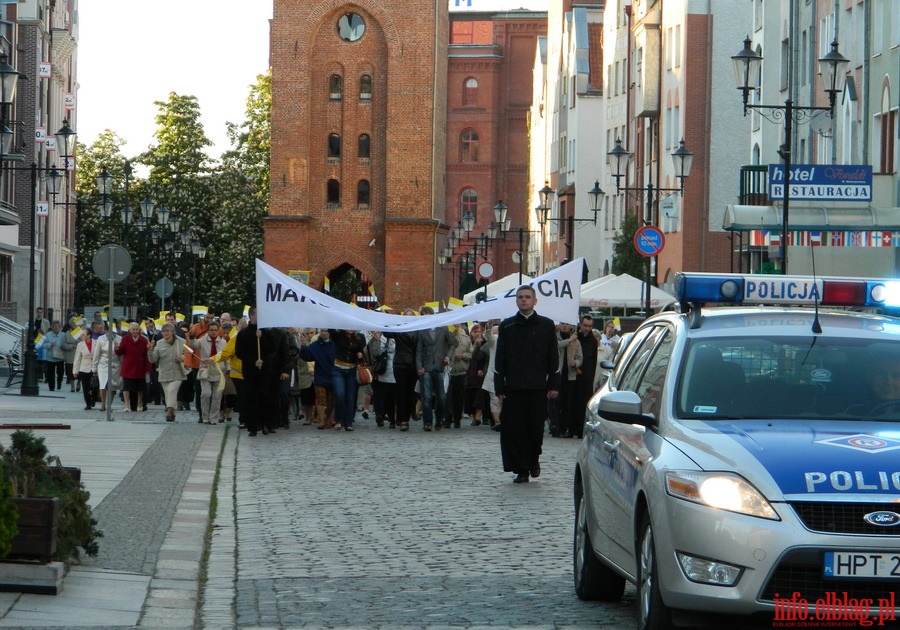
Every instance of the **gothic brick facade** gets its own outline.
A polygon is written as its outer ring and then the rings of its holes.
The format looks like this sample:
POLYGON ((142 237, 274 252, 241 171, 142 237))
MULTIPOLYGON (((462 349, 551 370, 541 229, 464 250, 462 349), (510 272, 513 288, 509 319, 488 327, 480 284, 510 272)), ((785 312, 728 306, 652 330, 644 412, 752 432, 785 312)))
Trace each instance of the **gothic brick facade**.
POLYGON ((309 270, 311 287, 321 288, 327 275, 333 285, 346 269, 372 283, 381 302, 397 309, 432 300, 436 293, 436 247, 446 229, 444 188, 448 11, 446 2, 355 0, 275 0, 271 37, 271 61, 273 76, 271 136, 271 194, 269 216, 265 222, 265 261, 281 270, 309 270))

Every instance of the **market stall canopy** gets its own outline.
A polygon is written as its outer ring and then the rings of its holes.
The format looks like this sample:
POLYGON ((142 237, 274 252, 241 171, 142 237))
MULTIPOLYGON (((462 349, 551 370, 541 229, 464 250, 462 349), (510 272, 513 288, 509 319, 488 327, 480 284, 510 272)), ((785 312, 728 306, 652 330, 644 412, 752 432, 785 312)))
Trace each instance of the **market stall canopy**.
MULTIPOLYGON (((622 274, 617 276, 613 275, 604 277, 584 284, 581 289, 580 306, 595 309, 622 308, 643 308, 645 296, 645 283, 629 274, 622 274)), ((660 309, 676 301, 675 297, 656 287, 651 287, 651 296, 650 305, 652 309, 660 309)))
POLYGON ((475 304, 477 294, 481 292, 486 292, 487 296, 494 296, 516 288, 522 284, 527 283, 534 278, 525 274, 522 274, 520 283, 520 277, 518 273, 513 273, 507 276, 487 285, 487 287, 481 287, 464 295, 463 300, 465 305, 475 304))
MULTIPOLYGON (((877 208, 869 205, 863 206, 814 206, 791 204, 789 219, 789 230, 868 231, 900 231, 900 207, 877 208)), ((726 208, 723 221, 723 229, 729 231, 771 230, 780 231, 782 227, 782 207, 771 205, 750 205, 728 204, 726 208)))

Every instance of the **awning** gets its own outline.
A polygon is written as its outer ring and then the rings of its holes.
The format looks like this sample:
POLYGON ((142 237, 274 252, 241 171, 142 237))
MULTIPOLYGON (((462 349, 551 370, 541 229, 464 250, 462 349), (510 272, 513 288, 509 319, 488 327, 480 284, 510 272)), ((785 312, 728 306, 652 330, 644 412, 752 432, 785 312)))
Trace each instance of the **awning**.
MULTIPOLYGON (((900 207, 881 208, 860 205, 827 207, 823 206, 791 205, 789 213, 789 230, 865 231, 900 231, 900 207)), ((771 230, 780 231, 782 227, 782 206, 769 206, 728 204, 726 208, 723 221, 723 229, 729 231, 771 230)))

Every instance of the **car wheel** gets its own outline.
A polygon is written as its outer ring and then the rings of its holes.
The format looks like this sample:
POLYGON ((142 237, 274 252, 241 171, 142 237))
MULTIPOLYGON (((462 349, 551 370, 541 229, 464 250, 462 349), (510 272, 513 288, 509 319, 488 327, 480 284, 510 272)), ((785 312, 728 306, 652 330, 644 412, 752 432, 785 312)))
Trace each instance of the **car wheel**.
POLYGON ((603 564, 595 555, 587 525, 586 508, 583 493, 579 493, 577 497, 574 537, 574 554, 573 558, 574 578, 576 595, 583 600, 597 600, 612 601, 620 599, 624 591, 625 579, 603 564))
POLYGON ((672 628, 671 611, 665 604, 662 599, 659 588, 657 563, 652 526, 650 521, 649 514, 645 514, 641 528, 641 535, 639 549, 638 581, 639 607, 639 630, 668 630, 672 628))

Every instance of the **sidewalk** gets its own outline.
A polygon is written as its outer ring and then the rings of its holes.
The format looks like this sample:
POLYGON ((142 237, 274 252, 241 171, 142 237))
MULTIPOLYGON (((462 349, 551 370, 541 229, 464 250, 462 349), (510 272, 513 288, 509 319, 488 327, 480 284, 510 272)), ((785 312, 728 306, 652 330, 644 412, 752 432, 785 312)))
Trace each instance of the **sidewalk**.
MULTIPOLYGON (((220 449, 228 432, 234 439, 238 426, 209 426, 196 423, 196 412, 181 413, 176 424, 164 422, 164 407, 151 405, 148 412, 114 414, 112 423, 98 410, 84 411, 82 393, 72 393, 65 384, 62 391, 50 392, 42 382, 39 397, 21 397, 18 386, 0 390, 0 425, 69 425, 69 429, 34 429, 35 434, 44 437, 50 453, 59 456, 64 465, 82 468, 82 480, 91 495, 90 502, 104 536, 99 540, 100 552, 96 558, 85 558, 65 576, 62 593, 55 596, 0 592, 0 627, 111 627, 193 628, 200 593, 199 581, 208 524, 210 500, 220 449)), ((0 429, 0 441, 5 447, 14 428, 0 429)), ((217 613, 227 615, 231 605, 217 613)), ((225 615, 221 619, 226 625, 231 622, 225 615)), ((216 607, 208 605, 212 615, 216 607)))

